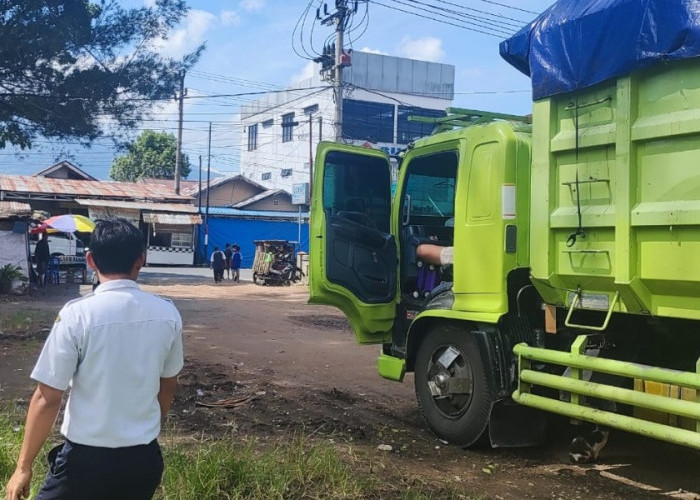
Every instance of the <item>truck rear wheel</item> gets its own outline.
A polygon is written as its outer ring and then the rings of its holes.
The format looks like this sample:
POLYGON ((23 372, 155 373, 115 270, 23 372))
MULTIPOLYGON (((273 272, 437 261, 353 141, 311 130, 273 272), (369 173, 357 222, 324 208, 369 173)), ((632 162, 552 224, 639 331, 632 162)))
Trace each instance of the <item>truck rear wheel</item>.
POLYGON ((440 438, 457 445, 467 447, 476 443, 487 428, 491 408, 495 399, 493 379, 486 370, 487 363, 482 358, 477 338, 469 332, 443 325, 432 329, 423 340, 418 349, 415 366, 415 390, 418 404, 424 419, 430 429, 440 438))

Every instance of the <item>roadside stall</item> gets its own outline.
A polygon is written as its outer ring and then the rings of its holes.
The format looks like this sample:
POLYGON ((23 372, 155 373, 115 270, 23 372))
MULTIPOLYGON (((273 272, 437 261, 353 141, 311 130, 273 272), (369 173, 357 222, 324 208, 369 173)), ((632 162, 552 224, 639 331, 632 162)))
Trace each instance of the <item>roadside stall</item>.
POLYGON ((147 251, 146 265, 191 266, 194 262, 194 236, 196 227, 201 223, 201 218, 196 207, 189 203, 170 203, 106 200, 78 199, 76 203, 87 208, 91 218, 96 219, 119 217, 127 219, 142 230, 145 236, 145 243, 147 251))
POLYGON ((29 262, 27 256, 27 221, 31 213, 29 204, 16 202, 0 201, 0 293, 5 293, 12 290, 29 278, 29 262))
POLYGON ((147 227, 147 264, 170 265, 193 265, 195 252, 194 245, 194 235, 195 227, 202 222, 199 214, 176 213, 143 212, 142 217, 144 223, 147 227))
POLYGON ((94 230, 95 224, 92 220, 84 216, 75 214, 65 214, 52 217, 44 221, 38 226, 31 230, 32 235, 42 233, 49 238, 49 247, 51 254, 47 274, 48 282, 59 284, 63 275, 65 280, 78 280, 86 284, 88 280, 88 271, 85 258, 84 246, 74 233, 89 233, 94 230), (52 235, 63 237, 52 239, 52 235), (58 242, 63 242, 59 247, 58 242))

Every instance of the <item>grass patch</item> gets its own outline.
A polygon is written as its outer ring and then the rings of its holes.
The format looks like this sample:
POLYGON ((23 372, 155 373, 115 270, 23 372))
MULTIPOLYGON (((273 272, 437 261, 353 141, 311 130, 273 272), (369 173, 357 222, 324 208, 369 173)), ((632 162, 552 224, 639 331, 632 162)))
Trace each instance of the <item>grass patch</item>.
POLYGON ((301 435, 294 435, 289 440, 276 444, 262 443, 254 439, 244 441, 224 439, 202 440, 192 443, 162 442, 166 467, 161 486, 155 498, 159 500, 234 500, 335 499, 374 499, 389 498, 401 500, 450 499, 470 498, 465 493, 443 483, 439 486, 428 484, 418 477, 403 477, 383 463, 367 456, 359 457, 351 446, 317 442, 301 435))
MULTIPOLYGON (((0 491, 4 496, 4 487, 15 469, 23 437, 24 421, 26 417, 26 407, 21 408, 4 402, 0 407, 0 491)), ((32 486, 30 492, 29 498, 35 497, 48 469, 44 453, 40 453, 34 465, 32 486)), ((47 453, 51 446, 47 445, 43 448, 47 453)))
POLYGON ((228 500, 243 499, 328 498, 351 499, 367 498, 374 485, 371 479, 358 478, 332 447, 311 444, 299 437, 293 437, 290 442, 269 447, 259 444, 255 439, 245 442, 225 440, 201 441, 195 444, 164 444, 166 468, 161 488, 156 497, 167 500, 205 499, 228 500))
POLYGON ((56 312, 42 309, 25 309, 0 316, 0 334, 9 334, 29 332, 37 332, 43 328, 49 328, 56 316, 56 312))
MULTIPOLYGON (((276 444, 262 443, 255 439, 224 438, 192 440, 183 440, 175 431, 169 430, 161 438, 165 464, 165 470, 161 485, 155 495, 156 500, 230 500, 249 499, 253 500, 312 499, 372 499, 389 498, 402 500, 445 499, 462 499, 470 497, 448 485, 429 485, 417 477, 404 477, 366 452, 359 457, 352 447, 322 442, 315 442, 303 436, 291 436, 288 441, 276 444)), ((14 470, 21 443, 26 410, 6 403, 0 406, 0 492, 14 470)), ((47 472, 46 457, 50 445, 46 444, 35 462, 30 498, 35 496, 47 472)))

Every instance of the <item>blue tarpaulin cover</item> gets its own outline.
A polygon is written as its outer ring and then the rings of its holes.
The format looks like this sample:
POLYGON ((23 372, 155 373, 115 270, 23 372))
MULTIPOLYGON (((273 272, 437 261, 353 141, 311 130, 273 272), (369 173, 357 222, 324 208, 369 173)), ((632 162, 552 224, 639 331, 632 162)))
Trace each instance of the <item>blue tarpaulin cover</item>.
POLYGON ((649 66, 659 61, 691 58, 700 55, 700 2, 696 0, 560 0, 500 46, 500 53, 505 60, 532 79, 533 96, 535 100, 588 87, 612 78, 619 77, 649 66))

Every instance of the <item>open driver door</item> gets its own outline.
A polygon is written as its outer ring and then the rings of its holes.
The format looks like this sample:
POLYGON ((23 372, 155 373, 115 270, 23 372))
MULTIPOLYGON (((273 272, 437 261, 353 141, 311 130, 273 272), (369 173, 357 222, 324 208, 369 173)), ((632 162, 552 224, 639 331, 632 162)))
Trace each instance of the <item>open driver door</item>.
POLYGON ((333 305, 343 311, 350 321, 359 343, 389 343, 396 313, 397 273, 397 253, 395 237, 391 233, 391 179, 389 158, 383 151, 322 141, 317 147, 310 224, 310 303, 333 305))

